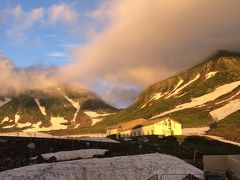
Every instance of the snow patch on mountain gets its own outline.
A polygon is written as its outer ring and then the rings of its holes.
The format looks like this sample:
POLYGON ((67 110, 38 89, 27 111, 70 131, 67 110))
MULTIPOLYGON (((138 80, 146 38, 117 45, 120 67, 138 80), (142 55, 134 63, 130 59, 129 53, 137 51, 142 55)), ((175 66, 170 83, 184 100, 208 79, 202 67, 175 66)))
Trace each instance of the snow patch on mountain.
POLYGON ((102 114, 92 111, 84 111, 85 114, 90 117, 92 121, 92 125, 96 124, 96 123, 101 121, 105 118, 104 117, 108 116, 112 114, 115 114, 113 113, 106 113, 102 114))
POLYGON ((11 98, 4 98, 4 100, 0 100, 0 107, 4 106, 6 104, 11 101, 11 98))
POLYGON ((1 128, 6 129, 15 127, 15 124, 11 124, 13 125, 7 125, 1 128))
POLYGON ((191 102, 182 104, 177 106, 173 109, 162 113, 151 118, 153 118, 159 117, 173 112, 175 112, 181 110, 198 106, 214 100, 221 96, 230 92, 236 88, 240 85, 240 81, 236 81, 228 84, 223 85, 217 88, 212 92, 196 98, 191 99, 191 102))
POLYGON ((41 106, 39 99, 35 98, 35 101, 39 108, 42 114, 46 116, 47 114, 45 108, 46 107, 41 106))
POLYGON ((43 164, 28 166, 6 171, 0 172, 0 176, 2 180, 15 179, 34 179, 38 180, 42 179, 57 180, 63 179, 74 180, 78 179, 79 180, 93 179, 104 180, 120 180, 124 179, 139 180, 145 180, 156 174, 160 175, 165 174, 172 174, 173 171, 176 174, 196 174, 203 175, 203 171, 191 165, 176 157, 163 154, 155 153, 153 154, 149 154, 130 156, 126 156, 107 158, 100 158, 86 159, 71 161, 43 164))
POLYGON ((218 71, 211 71, 213 72, 209 72, 209 73, 205 75, 206 79, 208 79, 213 77, 217 74, 215 73, 218 73, 218 71))
POLYGON ((215 103, 217 105, 222 103, 227 102, 233 99, 239 95, 240 93, 240 91, 238 91, 238 92, 229 98, 219 102, 215 103))
POLYGON ((168 93, 164 93, 160 92, 161 93, 157 93, 152 96, 145 104, 140 107, 140 109, 144 108, 147 104, 154 100, 158 100, 159 99, 168 93))
POLYGON ((229 102, 225 105, 210 112, 210 114, 215 121, 219 121, 223 119, 229 115, 239 110, 240 110, 240 99, 235 99, 237 100, 233 100, 229 102))
POLYGON ((187 83, 180 87, 175 89, 172 93, 167 96, 166 98, 169 98, 173 96, 178 94, 180 92, 185 88, 190 85, 190 84, 194 82, 198 79, 200 78, 200 74, 197 74, 195 78, 191 80, 187 83))
POLYGON ((10 118, 9 120, 9 117, 5 117, 0 124, 1 125, 5 123, 5 122, 9 122, 10 118))

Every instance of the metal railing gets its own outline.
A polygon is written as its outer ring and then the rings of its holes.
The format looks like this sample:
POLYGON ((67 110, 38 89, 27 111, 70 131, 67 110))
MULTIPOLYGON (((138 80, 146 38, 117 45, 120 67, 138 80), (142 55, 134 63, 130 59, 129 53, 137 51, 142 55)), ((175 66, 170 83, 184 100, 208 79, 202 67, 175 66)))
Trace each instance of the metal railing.
POLYGON ((228 179, 224 176, 226 175, 216 175, 210 174, 212 175, 196 174, 164 174, 160 175, 156 174, 154 175, 147 180, 225 180, 228 179))

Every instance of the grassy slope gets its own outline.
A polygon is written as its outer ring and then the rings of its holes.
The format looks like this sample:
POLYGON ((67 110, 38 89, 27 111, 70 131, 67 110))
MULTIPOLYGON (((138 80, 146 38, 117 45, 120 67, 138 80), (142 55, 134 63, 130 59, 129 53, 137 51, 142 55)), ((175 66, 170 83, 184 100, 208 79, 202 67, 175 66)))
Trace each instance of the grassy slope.
POLYGON ((224 119, 222 120, 218 123, 217 124, 215 128, 212 129, 207 133, 213 135, 222 136, 230 138, 239 138, 240 141, 240 110, 228 116, 224 119))

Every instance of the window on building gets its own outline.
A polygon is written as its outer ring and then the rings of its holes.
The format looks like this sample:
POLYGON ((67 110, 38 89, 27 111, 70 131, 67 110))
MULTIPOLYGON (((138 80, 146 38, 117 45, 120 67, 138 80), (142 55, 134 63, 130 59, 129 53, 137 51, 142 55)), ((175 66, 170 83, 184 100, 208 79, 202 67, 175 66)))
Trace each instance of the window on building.
POLYGON ((136 132, 134 132, 134 136, 136 136, 136 132))
POLYGON ((140 130, 138 133, 139 137, 141 134, 140 130))
POLYGON ((154 130, 150 131, 152 132, 152 135, 154 135, 154 130))
POLYGON ((147 131, 147 135, 149 135, 149 131, 147 131))

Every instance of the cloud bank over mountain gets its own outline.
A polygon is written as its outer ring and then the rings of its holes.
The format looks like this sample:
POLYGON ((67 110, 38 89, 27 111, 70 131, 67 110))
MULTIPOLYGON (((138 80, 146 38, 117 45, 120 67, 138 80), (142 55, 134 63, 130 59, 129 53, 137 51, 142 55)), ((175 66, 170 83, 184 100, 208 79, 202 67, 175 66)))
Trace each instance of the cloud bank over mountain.
POLYGON ((10 93, 20 93, 26 90, 33 89, 45 88, 56 85, 59 83, 55 75, 56 75, 57 69, 53 68, 46 68, 42 66, 41 65, 27 68, 17 68, 12 61, 0 54, 0 83, 1 81, 0 95, 7 95, 10 93))
MULTIPOLYGON (((240 2, 236 0, 227 1, 223 0, 216 0, 210 1, 206 0, 200 1, 185 0, 181 1, 175 0, 156 0, 151 2, 144 0, 137 3, 133 0, 127 0, 116 2, 104 9, 100 8, 98 12, 98 17, 102 17, 110 21, 105 30, 95 35, 91 38, 86 46, 78 48, 76 52, 76 62, 63 68, 63 72, 72 78, 79 76, 81 80, 93 83, 95 81, 101 81, 118 84, 124 86, 133 85, 142 87, 168 77, 179 71, 195 64, 211 53, 219 49, 240 50, 239 46, 240 40, 240 20, 239 22, 240 13, 238 9, 240 2)), ((120 96, 115 98, 121 98, 120 96)))

